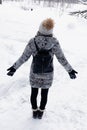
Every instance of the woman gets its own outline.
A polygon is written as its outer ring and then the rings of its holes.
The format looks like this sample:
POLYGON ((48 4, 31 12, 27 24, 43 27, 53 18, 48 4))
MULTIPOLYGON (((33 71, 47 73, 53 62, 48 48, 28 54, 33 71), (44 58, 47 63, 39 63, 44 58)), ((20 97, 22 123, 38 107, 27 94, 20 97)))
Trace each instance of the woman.
POLYGON ((19 67, 30 58, 31 54, 33 56, 33 60, 31 66, 30 77, 31 91, 31 95, 30 99, 33 113, 33 118, 37 118, 41 119, 43 115, 47 102, 47 98, 49 89, 52 85, 53 77, 53 58, 54 54, 55 54, 58 60, 68 73, 71 79, 75 79, 76 77, 76 73, 77 73, 71 66, 68 62, 63 53, 59 43, 57 39, 53 37, 53 35, 54 21, 50 18, 47 19, 43 21, 42 22, 39 28, 39 30, 36 36, 30 40, 24 51, 22 55, 8 70, 9 71, 7 74, 7 75, 12 76, 19 67), (40 105, 38 108, 37 103, 37 97, 39 88, 41 88, 41 100, 40 105), (44 57, 45 55, 45 59, 44 57))

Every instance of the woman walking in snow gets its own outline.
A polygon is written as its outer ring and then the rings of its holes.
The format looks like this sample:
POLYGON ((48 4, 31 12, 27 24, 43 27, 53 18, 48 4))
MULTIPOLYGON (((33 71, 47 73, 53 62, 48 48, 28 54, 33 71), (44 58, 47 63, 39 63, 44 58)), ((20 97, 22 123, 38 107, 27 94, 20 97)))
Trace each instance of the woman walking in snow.
POLYGON ((37 118, 41 119, 43 115, 47 103, 47 99, 49 88, 51 87, 53 79, 53 74, 54 70, 53 65, 53 58, 54 54, 55 54, 58 60, 68 73, 71 79, 75 79, 76 77, 76 73, 77 73, 71 66, 68 62, 63 53, 59 43, 57 39, 53 37, 53 35, 54 21, 50 18, 47 19, 43 21, 42 22, 39 28, 39 30, 36 36, 30 40, 24 51, 22 55, 8 70, 8 71, 7 75, 12 76, 21 65, 29 59, 31 55, 33 56, 32 65, 31 63, 30 77, 31 91, 31 95, 30 99, 33 113, 33 118, 37 118), (40 105, 38 108, 37 103, 37 97, 39 88, 41 88, 41 98, 40 105))

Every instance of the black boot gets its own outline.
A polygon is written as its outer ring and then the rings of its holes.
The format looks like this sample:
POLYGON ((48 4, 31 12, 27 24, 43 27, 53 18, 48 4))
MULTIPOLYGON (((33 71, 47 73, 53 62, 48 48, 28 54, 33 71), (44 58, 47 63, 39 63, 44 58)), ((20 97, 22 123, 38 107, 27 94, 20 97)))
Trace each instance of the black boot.
POLYGON ((39 109, 38 112, 38 119, 42 119, 42 118, 44 111, 44 110, 39 109))
POLYGON ((33 117, 35 120, 38 116, 38 109, 33 109, 33 117))

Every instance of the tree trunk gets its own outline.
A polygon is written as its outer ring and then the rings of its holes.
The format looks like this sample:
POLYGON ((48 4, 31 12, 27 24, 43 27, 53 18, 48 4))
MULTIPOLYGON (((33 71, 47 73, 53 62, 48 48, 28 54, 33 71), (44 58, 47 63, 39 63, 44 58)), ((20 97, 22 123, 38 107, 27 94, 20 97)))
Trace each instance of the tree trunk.
POLYGON ((2 0, 0 0, 0 4, 2 4, 2 0))

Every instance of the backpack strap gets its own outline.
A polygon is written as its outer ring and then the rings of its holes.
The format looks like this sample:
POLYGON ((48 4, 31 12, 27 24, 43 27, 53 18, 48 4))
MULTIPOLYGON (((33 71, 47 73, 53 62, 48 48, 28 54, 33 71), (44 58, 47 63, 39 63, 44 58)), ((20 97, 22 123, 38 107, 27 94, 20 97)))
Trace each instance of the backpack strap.
POLYGON ((39 49, 36 43, 35 37, 34 39, 34 43, 36 47, 36 49, 39 53, 39 49))

